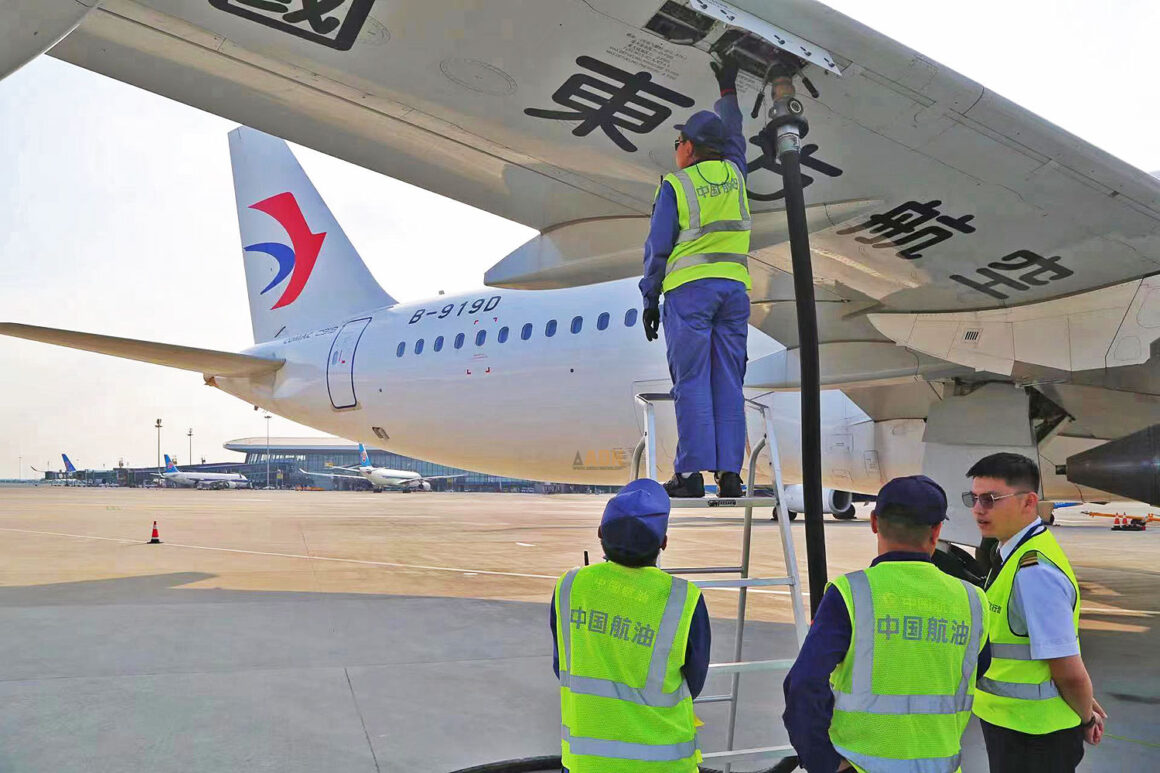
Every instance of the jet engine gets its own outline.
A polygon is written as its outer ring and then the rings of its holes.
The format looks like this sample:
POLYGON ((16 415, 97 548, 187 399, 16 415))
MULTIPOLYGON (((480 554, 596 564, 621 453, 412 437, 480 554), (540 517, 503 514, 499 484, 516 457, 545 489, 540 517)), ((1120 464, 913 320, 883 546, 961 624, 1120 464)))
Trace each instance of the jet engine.
POLYGON ((1079 485, 1094 488, 1155 506, 1160 506, 1160 425, 1154 425, 1129 435, 1112 441, 1067 458, 1065 472, 1068 480, 1079 485))
MULTIPOLYGON (((850 520, 854 518, 854 510, 852 492, 823 488, 822 493, 823 514, 831 514, 841 520, 850 520)), ((803 486, 797 484, 785 486, 786 502, 787 509, 791 514, 791 521, 793 516, 805 510, 803 486)))

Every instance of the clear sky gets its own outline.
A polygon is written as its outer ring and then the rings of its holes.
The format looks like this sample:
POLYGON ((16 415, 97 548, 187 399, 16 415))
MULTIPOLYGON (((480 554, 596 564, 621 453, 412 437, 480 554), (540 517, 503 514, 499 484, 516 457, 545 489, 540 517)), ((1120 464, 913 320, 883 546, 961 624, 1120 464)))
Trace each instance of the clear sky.
MULTIPOLYGON (((240 350, 252 343, 225 134, 233 123, 43 56, 0 84, 0 319, 227 350, 240 350)), ((1091 3, 1072 0, 977 0, 971 3, 933 4, 926 0, 829 0, 828 4, 941 62, 1146 171, 1160 169, 1152 50, 1160 23, 1160 5, 1150 0, 1112 0, 1093 14, 1091 3)), ((201 383, 200 375, 0 336, 0 479, 17 475, 17 465, 59 468, 62 450, 81 468, 155 464, 157 417, 163 418, 162 451, 188 460, 187 429, 193 428, 193 457, 214 460, 237 458, 221 448, 227 439, 266 433, 261 412, 201 383)), ((528 229, 297 146, 299 159, 384 288, 402 301, 480 286, 484 270, 532 235, 528 229), (434 254, 426 247, 433 236, 441 246, 434 254)), ((269 427, 274 435, 320 434, 275 416, 269 427)))

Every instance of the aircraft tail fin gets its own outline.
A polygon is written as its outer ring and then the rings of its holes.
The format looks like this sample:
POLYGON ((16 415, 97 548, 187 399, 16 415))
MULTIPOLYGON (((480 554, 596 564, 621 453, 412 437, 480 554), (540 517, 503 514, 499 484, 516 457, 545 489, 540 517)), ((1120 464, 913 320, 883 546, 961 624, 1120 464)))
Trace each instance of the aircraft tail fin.
POLYGON ((363 444, 359 442, 358 449, 359 447, 360 467, 371 467, 372 465, 368 454, 363 444))
POLYGON ((166 454, 164 455, 165 465, 165 472, 180 472, 173 460, 166 454))
POLYGON ((62 453, 62 459, 65 465, 66 471, 70 473, 77 472, 75 467, 66 454, 62 453))
POLYGON ((229 140, 254 339, 259 343, 343 321, 345 317, 397 303, 378 284, 284 141, 245 126, 230 131, 229 140))

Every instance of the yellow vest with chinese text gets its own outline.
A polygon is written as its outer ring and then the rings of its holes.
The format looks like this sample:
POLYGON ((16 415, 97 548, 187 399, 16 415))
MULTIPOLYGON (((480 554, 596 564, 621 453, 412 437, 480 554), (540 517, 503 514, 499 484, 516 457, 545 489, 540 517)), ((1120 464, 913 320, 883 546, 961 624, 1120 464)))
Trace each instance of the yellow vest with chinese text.
POLYGON ((744 283, 748 291, 752 286, 747 266, 751 223, 745 181, 734 162, 710 159, 666 175, 663 179, 671 185, 676 197, 679 226, 677 241, 667 261, 662 290, 667 292, 689 282, 705 278, 733 279, 744 283))
POLYGON ((569 571, 557 581, 555 596, 560 677, 563 766, 573 773, 696 773, 701 756, 697 742, 691 694, 682 673, 691 619, 701 592, 695 586, 653 567, 629 568, 610 561, 569 571))
POLYGON ((1067 576, 1075 591, 1075 604, 1072 612, 1074 629, 1078 638, 1080 607, 1079 586, 1069 561, 1052 533, 1046 529, 1016 548, 1007 559, 987 592, 991 613, 990 632, 992 663, 980 684, 974 711, 980 718, 992 724, 1026 733, 1039 735, 1077 726, 1082 721, 1062 697, 1053 681, 1047 660, 1032 660, 1028 631, 1016 632, 1011 627, 1010 610, 1016 574, 1023 567, 1045 561, 1055 566, 1067 576))
POLYGON ((830 678, 836 702, 829 734, 836 751, 863 773, 956 773, 960 768, 961 737, 969 719, 974 696, 978 656, 985 640, 986 618, 985 597, 979 588, 941 572, 933 563, 918 561, 887 562, 839 577, 832 583, 843 598, 853 627, 847 654, 830 678))

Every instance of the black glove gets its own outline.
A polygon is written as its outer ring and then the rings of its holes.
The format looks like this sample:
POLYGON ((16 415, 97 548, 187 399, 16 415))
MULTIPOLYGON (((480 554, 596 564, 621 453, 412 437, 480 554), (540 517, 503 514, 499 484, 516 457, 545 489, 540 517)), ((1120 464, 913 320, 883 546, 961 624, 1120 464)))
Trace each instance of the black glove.
POLYGON ((722 97, 727 93, 736 93, 736 82, 738 71, 738 66, 735 60, 728 56, 722 63, 712 60, 710 64, 718 83, 722 97))
POLYGON ((659 337, 660 315, 659 308, 655 307, 649 307, 644 309, 642 316, 644 330, 647 341, 654 341, 659 337))

